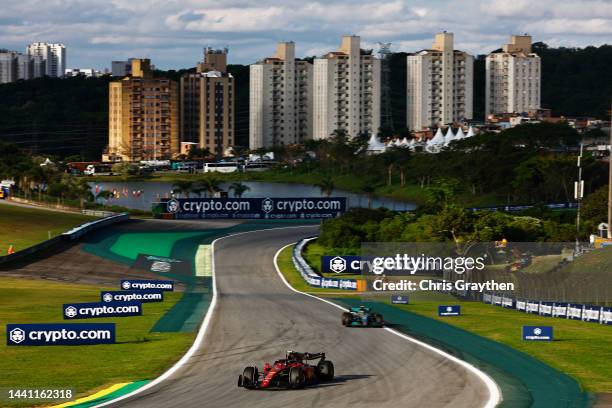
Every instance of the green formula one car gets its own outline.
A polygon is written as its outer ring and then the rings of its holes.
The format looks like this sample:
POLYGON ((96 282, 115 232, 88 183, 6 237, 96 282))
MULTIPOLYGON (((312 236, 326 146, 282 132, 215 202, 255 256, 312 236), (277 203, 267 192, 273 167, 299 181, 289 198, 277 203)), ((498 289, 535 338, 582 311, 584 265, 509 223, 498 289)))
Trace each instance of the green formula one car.
POLYGON ((383 327, 384 323, 383 316, 378 313, 372 312, 371 309, 363 306, 349 308, 349 312, 344 312, 342 315, 342 325, 349 327, 353 326, 358 327, 383 327))

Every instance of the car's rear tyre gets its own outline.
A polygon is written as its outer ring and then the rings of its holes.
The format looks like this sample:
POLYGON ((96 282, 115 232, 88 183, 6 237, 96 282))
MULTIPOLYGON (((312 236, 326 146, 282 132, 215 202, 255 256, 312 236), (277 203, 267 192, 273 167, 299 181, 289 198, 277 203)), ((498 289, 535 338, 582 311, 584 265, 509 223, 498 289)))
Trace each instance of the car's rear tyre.
POLYGON ((317 374, 320 381, 332 381, 334 377, 334 366, 332 362, 327 360, 323 361, 317 365, 317 374))
POLYGON ((295 367, 291 367, 289 373, 289 387, 296 389, 304 388, 305 384, 305 376, 302 367, 297 366, 295 367))
POLYGON ((258 371, 257 367, 249 366, 244 369, 242 377, 242 386, 248 389, 252 389, 256 388, 258 379, 258 371))
POLYGON ((343 326, 347 326, 350 325, 351 319, 351 314, 347 312, 343 312, 342 317, 342 324, 343 326))

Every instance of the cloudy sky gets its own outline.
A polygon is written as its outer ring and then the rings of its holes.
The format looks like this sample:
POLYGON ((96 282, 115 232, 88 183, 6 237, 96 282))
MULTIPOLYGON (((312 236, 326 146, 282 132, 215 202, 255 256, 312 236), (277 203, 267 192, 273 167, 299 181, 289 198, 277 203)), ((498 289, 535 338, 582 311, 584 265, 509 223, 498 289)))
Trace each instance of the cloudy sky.
POLYGON ((36 41, 63 42, 68 48, 68 67, 110 67, 110 61, 132 57, 148 57, 161 69, 192 67, 200 57, 202 47, 208 45, 216 47, 229 46, 231 63, 250 63, 272 54, 277 41, 296 41, 298 56, 317 55, 337 48, 341 34, 361 35, 364 47, 375 48, 378 42, 393 42, 392 50, 411 52, 430 46, 434 32, 445 30, 455 33, 455 47, 476 54, 486 53, 501 46, 512 33, 529 33, 538 41, 543 41, 552 46, 582 46, 612 43, 612 0, 314 0, 150 0, 5 0, 0 8, 0 47, 23 51, 28 43, 36 41))

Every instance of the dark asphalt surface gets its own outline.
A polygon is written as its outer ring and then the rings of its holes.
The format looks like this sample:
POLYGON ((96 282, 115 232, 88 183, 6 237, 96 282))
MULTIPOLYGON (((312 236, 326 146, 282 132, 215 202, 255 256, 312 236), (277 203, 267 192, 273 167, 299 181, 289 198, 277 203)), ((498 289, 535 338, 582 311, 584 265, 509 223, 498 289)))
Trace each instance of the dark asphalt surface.
POLYGON ((381 329, 345 329, 340 323, 340 310, 326 303, 294 292, 285 286, 274 268, 273 257, 280 247, 316 233, 316 227, 260 231, 222 239, 215 244, 217 305, 202 345, 189 362, 167 380, 137 395, 111 405, 115 407, 267 407, 454 407, 482 407, 489 397, 484 383, 465 368, 435 353, 381 329), (288 349, 299 351, 325 352, 335 366, 336 378, 334 382, 300 390, 282 391, 248 390, 236 387, 237 377, 247 365, 263 366, 263 362, 281 358, 288 349))

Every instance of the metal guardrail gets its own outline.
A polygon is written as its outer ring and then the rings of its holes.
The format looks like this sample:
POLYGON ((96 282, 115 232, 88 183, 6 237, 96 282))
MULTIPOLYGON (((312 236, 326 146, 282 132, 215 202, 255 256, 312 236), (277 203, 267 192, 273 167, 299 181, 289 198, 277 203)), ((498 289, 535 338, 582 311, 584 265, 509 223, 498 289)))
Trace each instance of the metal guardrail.
POLYGON ((358 281, 355 279, 331 278, 326 278, 314 272, 314 271, 303 257, 302 254, 304 248, 308 242, 318 238, 316 237, 311 237, 300 240, 294 247, 292 254, 292 260, 296 268, 306 283, 313 287, 326 288, 331 288, 355 291, 358 289, 358 281))
POLYGON ((122 213, 83 224, 73 229, 51 239, 47 240, 28 248, 18 251, 13 254, 9 255, 0 256, 0 266, 8 262, 19 260, 48 248, 52 247, 62 242, 68 241, 72 241, 94 230, 116 223, 126 221, 130 217, 128 213, 122 213))

